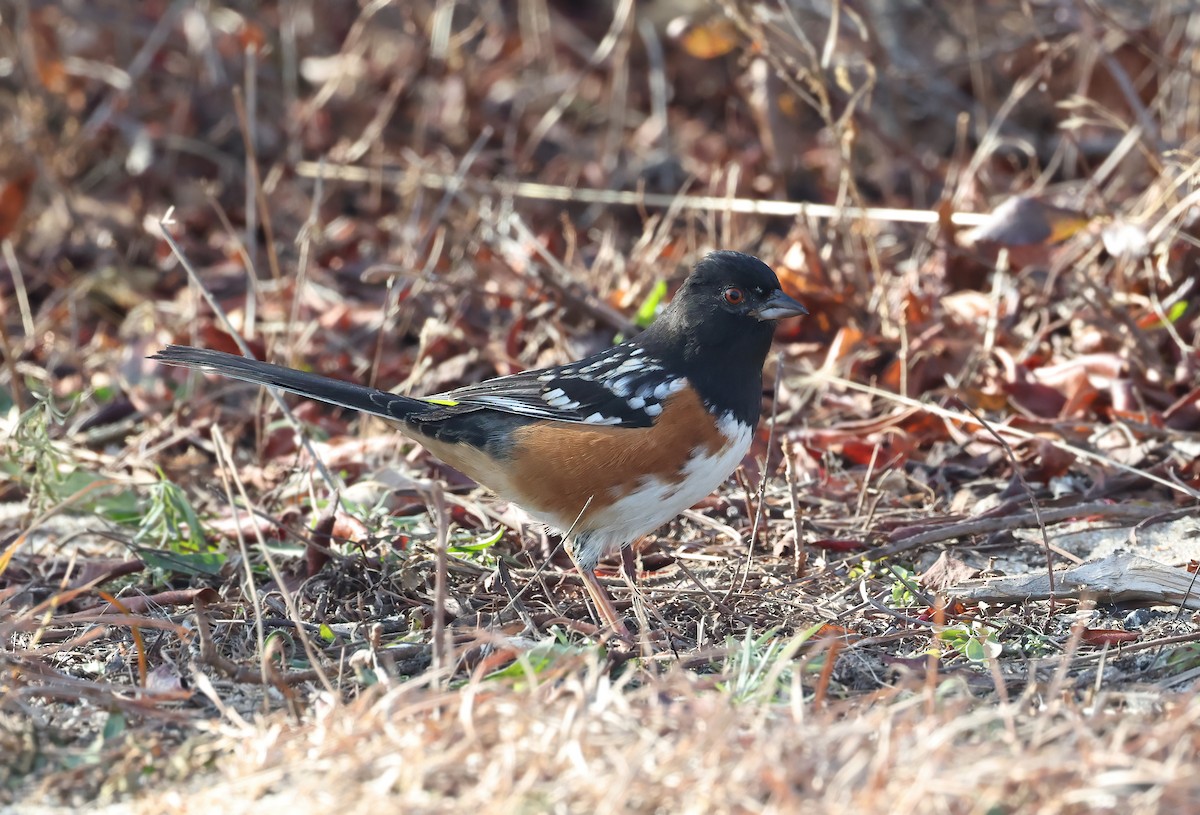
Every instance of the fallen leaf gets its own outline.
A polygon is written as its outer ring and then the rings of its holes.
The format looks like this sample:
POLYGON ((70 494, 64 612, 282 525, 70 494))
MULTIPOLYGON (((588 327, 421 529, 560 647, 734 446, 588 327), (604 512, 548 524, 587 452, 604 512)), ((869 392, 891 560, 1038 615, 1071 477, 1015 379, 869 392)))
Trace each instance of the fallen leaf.
POLYGON ((971 566, 964 561, 951 555, 948 551, 943 551, 935 562, 924 572, 918 578, 919 585, 932 591, 939 592, 962 581, 974 578, 979 575, 979 570, 971 566))
POLYGON ((1085 629, 1081 636, 1082 641, 1087 644, 1096 646, 1117 645, 1138 640, 1140 636, 1139 633, 1113 629, 1085 629))
POLYGON ((20 217, 23 213, 27 204, 28 194, 36 177, 36 171, 31 169, 6 184, 0 191, 0 240, 9 236, 15 228, 20 217))

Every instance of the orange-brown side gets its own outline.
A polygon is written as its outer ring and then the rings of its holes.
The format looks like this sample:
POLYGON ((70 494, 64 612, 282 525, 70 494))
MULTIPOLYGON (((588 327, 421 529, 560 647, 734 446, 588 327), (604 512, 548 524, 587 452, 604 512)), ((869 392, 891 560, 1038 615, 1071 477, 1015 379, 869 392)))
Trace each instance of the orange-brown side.
POLYGON ((512 499, 543 516, 557 518, 567 525, 576 519, 591 497, 593 502, 581 519, 581 526, 586 529, 589 518, 605 504, 631 493, 645 476, 667 483, 680 483, 684 466, 695 453, 716 454, 728 441, 693 390, 685 389, 669 397, 655 425, 645 428, 625 428, 544 421, 515 430, 507 480, 512 499))

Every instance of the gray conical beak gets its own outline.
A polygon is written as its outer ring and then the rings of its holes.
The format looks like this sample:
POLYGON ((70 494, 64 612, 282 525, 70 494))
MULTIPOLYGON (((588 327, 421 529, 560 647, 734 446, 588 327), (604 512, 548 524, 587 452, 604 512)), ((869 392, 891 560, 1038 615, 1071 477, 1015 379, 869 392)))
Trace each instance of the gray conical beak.
POLYGON ((749 312, 754 317, 761 321, 778 320, 795 316, 805 315, 809 313, 805 307, 795 300, 787 295, 781 290, 776 290, 761 306, 749 312))

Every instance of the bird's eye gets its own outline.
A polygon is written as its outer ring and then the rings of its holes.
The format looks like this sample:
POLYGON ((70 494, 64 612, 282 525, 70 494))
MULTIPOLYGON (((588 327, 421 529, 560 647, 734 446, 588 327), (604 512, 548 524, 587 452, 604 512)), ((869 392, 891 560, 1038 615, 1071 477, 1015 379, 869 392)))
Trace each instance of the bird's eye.
POLYGON ((724 290, 724 298, 726 302, 732 305, 739 305, 744 301, 745 297, 744 293, 741 288, 731 287, 724 290))

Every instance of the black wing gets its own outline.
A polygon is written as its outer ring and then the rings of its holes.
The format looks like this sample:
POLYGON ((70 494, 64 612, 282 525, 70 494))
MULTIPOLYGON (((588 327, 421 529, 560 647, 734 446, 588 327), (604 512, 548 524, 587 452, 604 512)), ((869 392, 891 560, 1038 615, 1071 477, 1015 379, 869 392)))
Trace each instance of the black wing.
POLYGON ((625 343, 568 365, 529 371, 493 379, 425 398, 435 404, 442 400, 455 406, 478 406, 523 416, 576 423, 648 428, 662 411, 663 402, 686 384, 685 380, 666 371, 661 363, 636 345, 625 343))

